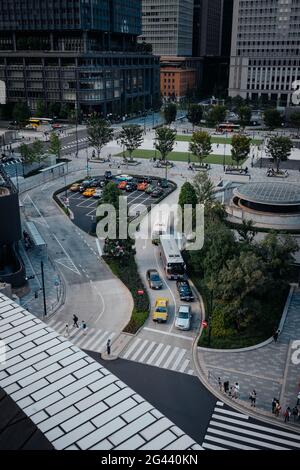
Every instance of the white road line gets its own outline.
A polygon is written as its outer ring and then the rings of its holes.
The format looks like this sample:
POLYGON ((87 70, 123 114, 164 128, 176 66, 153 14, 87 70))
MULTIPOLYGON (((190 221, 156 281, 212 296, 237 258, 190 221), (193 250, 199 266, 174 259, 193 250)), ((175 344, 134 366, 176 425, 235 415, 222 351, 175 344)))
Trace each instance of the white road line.
POLYGON ((224 405, 224 403, 220 401, 218 401, 217 400, 216 405, 219 406, 223 407, 224 405))
POLYGON ((168 352, 171 348, 170 344, 169 346, 168 344, 166 347, 159 358, 155 364, 155 366, 157 366, 158 367, 161 363, 168 352))
POLYGON ((133 355, 131 359, 132 360, 134 361, 145 347, 147 346, 148 342, 148 340, 144 340, 143 342, 137 350, 133 355))
POLYGON ((150 365, 158 354, 160 350, 161 350, 164 345, 163 343, 159 343, 157 347, 150 357, 145 363, 150 365))
POLYGON ((102 309, 101 309, 97 319, 96 322, 101 318, 105 311, 105 302, 104 298, 101 293, 100 288, 99 291, 90 279, 90 282, 92 287, 96 292, 96 293, 99 297, 102 303, 102 309))
POLYGON ((162 367, 167 369, 173 359, 176 355, 179 350, 179 348, 177 347, 175 347, 170 355, 166 361, 162 366, 162 367))
POLYGON ((189 369, 187 373, 189 374, 187 375, 194 375, 194 371, 195 370, 191 369, 190 370, 189 369))
POLYGON ((223 409, 219 409, 214 411, 216 412, 232 416, 239 417, 237 418, 248 420, 249 418, 249 416, 239 413, 230 411, 230 410, 223 409))
POLYGON ((106 331, 102 332, 104 331, 100 329, 101 330, 97 330, 93 331, 93 333, 89 335, 91 337, 86 341, 85 346, 86 348, 90 346, 94 346, 96 344, 106 335, 106 331))
POLYGON ((186 369, 190 362, 189 358, 188 360, 187 358, 183 363, 180 369, 179 368, 179 372, 182 372, 183 373, 186 369))
POLYGON ((157 333, 164 334, 164 335, 176 337, 184 339, 191 341, 195 340, 194 339, 193 337, 186 336, 178 334, 168 332, 152 328, 148 327, 144 327, 143 330, 151 331, 157 333))
POLYGON ((127 359, 139 343, 141 340, 140 338, 136 338, 136 340, 132 343, 134 344, 131 344, 129 348, 122 357, 125 359, 127 359))
POLYGON ((230 450, 222 447, 221 447, 211 444, 207 443, 203 443, 202 446, 203 447, 206 449, 211 450, 230 450))
POLYGON ((143 354, 139 360, 139 362, 144 362, 145 359, 151 351, 155 345, 156 344, 158 344, 154 341, 151 342, 151 343, 143 354))
POLYGON ((32 204, 39 215, 44 222, 48 229, 49 227, 50 229, 49 225, 44 217, 41 213, 40 211, 35 204, 29 194, 27 194, 23 200, 23 205, 27 197, 30 200, 31 204, 32 204))
POLYGON ((241 436, 236 433, 235 434, 228 432, 212 428, 209 426, 207 430, 207 432, 218 435, 218 436, 230 438, 236 440, 234 441, 239 441, 243 442, 247 444, 251 444, 258 445, 262 447, 266 447, 270 449, 277 450, 291 450, 284 447, 269 443, 262 442, 261 440, 258 440, 241 436))
MULTIPOLYGON (((70 262, 74 267, 74 269, 73 271, 77 273, 77 274, 81 276, 81 274, 78 269, 75 265, 68 253, 67 253, 65 249, 58 239, 54 233, 53 236, 56 240, 58 244, 59 244, 66 256, 70 262)), ((69 268, 69 269, 73 270, 70 268, 69 268)))
POLYGON ((108 338, 112 340, 112 339, 115 335, 115 333, 112 333, 108 332, 108 334, 104 341, 102 341, 102 342, 98 347, 97 345, 98 351, 102 351, 106 345, 108 338))
POLYGON ((219 438, 212 436, 206 435, 205 438, 205 440, 207 440, 222 444, 227 445, 227 446, 243 450, 259 450, 258 448, 252 447, 247 446, 242 444, 229 441, 219 438))
POLYGON ((186 350, 181 350, 181 351, 172 367, 171 366, 171 370, 176 370, 181 361, 186 353, 186 350))

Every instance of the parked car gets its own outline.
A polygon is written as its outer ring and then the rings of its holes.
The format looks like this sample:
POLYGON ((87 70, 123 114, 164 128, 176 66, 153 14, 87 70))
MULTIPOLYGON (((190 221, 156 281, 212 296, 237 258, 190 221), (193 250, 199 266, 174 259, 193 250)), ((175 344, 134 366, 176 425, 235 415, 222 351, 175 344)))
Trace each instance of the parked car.
POLYGON ((88 188, 83 192, 83 196, 86 197, 92 197, 94 194, 96 190, 96 188, 88 188))
POLYGON ((80 186, 80 183, 76 183, 72 184, 70 188, 69 187, 70 191, 74 192, 78 192, 80 188, 81 184, 80 186))
POLYGON ((127 192, 131 192, 136 190, 137 188, 137 184, 133 182, 128 182, 130 183, 127 183, 125 188, 127 192))
POLYGON ((96 189, 93 195, 93 198, 97 198, 97 199, 101 198, 103 194, 103 190, 99 188, 96 188, 96 189))
POLYGON ((112 179, 112 172, 110 170, 106 170, 104 174, 105 179, 112 179))
POLYGON ((146 274, 146 277, 149 284, 149 287, 152 289, 161 289, 162 287, 162 282, 158 272, 156 269, 149 269, 146 274))
POLYGON ((160 297, 162 298, 157 298, 155 305, 154 312, 153 310, 152 317, 153 321, 157 321, 159 323, 166 322, 168 318, 168 305, 169 301, 168 298, 166 298, 160 297))
POLYGON ((119 188, 117 189, 124 190, 125 190, 127 185, 127 182, 125 181, 120 181, 117 186, 119 188))
POLYGON ((146 194, 151 194, 154 190, 155 188, 156 187, 151 184, 149 184, 145 191, 146 194))
POLYGON ((138 183, 137 188, 138 191, 145 191, 147 189, 148 185, 148 183, 144 181, 140 183, 138 183))
POLYGON ((161 188, 168 188, 168 186, 169 184, 167 179, 163 179, 159 181, 158 184, 161 188))
POLYGON ((153 190, 151 194, 151 197, 157 198, 162 196, 164 192, 163 189, 159 188, 157 188, 153 190))
POLYGON ((181 330, 189 330, 191 327, 191 317, 192 319, 191 309, 190 305, 180 305, 175 320, 175 327, 181 330))
POLYGON ((180 300, 189 301, 194 301, 194 296, 188 281, 186 280, 178 280, 176 284, 177 284, 177 287, 180 298, 180 300))
POLYGON ((125 182, 132 181, 133 179, 133 177, 125 174, 126 175, 117 175, 115 178, 116 180, 121 182, 122 181, 127 181, 125 182))
POLYGON ((146 183, 150 184, 152 183, 152 179, 151 177, 144 176, 136 178, 138 179, 138 183, 146 182, 146 183))

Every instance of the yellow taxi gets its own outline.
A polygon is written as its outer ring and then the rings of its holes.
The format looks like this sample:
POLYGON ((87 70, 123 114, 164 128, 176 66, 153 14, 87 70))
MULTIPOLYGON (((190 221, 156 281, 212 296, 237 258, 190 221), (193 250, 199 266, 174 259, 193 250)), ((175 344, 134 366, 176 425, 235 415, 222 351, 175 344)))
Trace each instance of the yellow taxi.
POLYGON ((88 197, 92 197, 94 194, 96 190, 96 188, 88 188, 83 192, 83 196, 88 197))
POLYGON ((169 298, 160 297, 156 299, 155 306, 154 310, 152 314, 152 319, 153 321, 157 321, 158 323, 165 322, 167 321, 168 317, 168 308, 169 298))

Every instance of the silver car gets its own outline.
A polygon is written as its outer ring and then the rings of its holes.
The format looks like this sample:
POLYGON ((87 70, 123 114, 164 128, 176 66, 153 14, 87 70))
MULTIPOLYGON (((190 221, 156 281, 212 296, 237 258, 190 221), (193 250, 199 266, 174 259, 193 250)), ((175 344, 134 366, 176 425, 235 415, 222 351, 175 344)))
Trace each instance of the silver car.
POLYGON ((191 309, 190 305, 180 305, 175 321, 175 327, 181 330, 189 330, 191 327, 191 320, 192 316, 191 309))

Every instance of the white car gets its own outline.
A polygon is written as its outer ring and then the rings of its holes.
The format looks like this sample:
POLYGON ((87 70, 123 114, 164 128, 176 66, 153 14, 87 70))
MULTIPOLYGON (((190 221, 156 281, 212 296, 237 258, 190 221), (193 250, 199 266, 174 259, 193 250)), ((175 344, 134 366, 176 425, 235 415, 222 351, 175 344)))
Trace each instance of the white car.
POLYGON ((93 198, 101 198, 103 193, 103 190, 99 188, 96 188, 96 189, 93 195, 93 198))
POLYGON ((191 307, 188 305, 180 305, 175 321, 175 327, 181 330, 189 330, 191 327, 191 320, 192 316, 191 311, 191 307))
POLYGON ((114 178, 119 182, 124 181, 127 181, 128 182, 133 180, 133 177, 129 175, 123 174, 125 175, 118 175, 114 178))

